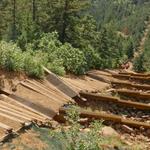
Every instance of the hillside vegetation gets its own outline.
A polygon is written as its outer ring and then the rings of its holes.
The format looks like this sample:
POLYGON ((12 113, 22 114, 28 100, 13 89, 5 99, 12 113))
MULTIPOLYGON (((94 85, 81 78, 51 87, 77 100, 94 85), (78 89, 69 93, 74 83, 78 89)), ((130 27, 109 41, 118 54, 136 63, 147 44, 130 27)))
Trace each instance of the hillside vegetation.
MULTIPOLYGON (((117 68, 124 62, 133 57, 133 53, 138 47, 150 15, 150 2, 147 0, 75 0, 34 0, 30 1, 26 0, 2 0, 0 3, 0 60, 0 66, 2 69, 6 69, 10 71, 24 72, 28 75, 41 78, 43 74, 42 64, 52 71, 60 75, 63 75, 67 72, 75 74, 82 74, 91 69, 117 68)), ((146 60, 149 54, 149 39, 145 45, 145 58, 146 60)), ((148 71, 148 62, 146 62, 144 67, 148 71)))

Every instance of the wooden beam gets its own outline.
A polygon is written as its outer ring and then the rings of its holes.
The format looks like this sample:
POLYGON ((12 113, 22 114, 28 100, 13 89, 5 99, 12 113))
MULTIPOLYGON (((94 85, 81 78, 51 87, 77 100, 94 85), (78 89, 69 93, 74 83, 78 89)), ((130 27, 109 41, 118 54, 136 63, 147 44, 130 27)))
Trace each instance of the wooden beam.
POLYGON ((42 91, 38 89, 33 87, 32 85, 31 87, 28 83, 22 82, 20 84, 25 87, 36 92, 49 98, 52 100, 56 101, 59 105, 63 105, 65 103, 58 101, 60 100, 54 99, 48 94, 42 90, 42 91))
MULTIPOLYGON (((117 115, 113 115, 104 113, 99 112, 101 113, 89 112, 91 111, 85 111, 81 110, 80 113, 80 117, 85 118, 95 119, 99 120, 103 120, 112 121, 116 123, 124 124, 129 126, 138 128, 142 127, 146 129, 150 129, 150 124, 145 123, 137 121, 133 121, 128 119, 124 119, 121 117, 117 115)), ((60 110, 60 114, 66 114, 66 111, 69 109, 61 108, 60 110)))
POLYGON ((119 72, 119 74, 126 75, 134 76, 145 77, 150 77, 150 74, 140 73, 135 73, 123 72, 119 72))
POLYGON ((0 122, 0 128, 2 128, 9 132, 12 132, 13 128, 5 124, 0 122))
POLYGON ((25 123, 26 122, 13 116, 11 116, 7 114, 0 111, 0 116, 3 116, 12 120, 16 122, 20 123, 20 125, 24 125, 25 123))
POLYGON ((130 97, 136 98, 137 99, 150 100, 150 94, 148 93, 144 93, 135 91, 127 90, 116 90, 116 91, 118 94, 130 97))
POLYGON ((131 80, 135 80, 145 82, 150 82, 150 77, 146 77, 134 76, 130 75, 118 74, 112 74, 112 77, 117 78, 131 80))
POLYGON ((26 103, 22 100, 18 100, 14 98, 18 98, 14 95, 10 95, 10 97, 7 96, 2 94, 3 95, 0 95, 2 99, 3 97, 3 101, 5 101, 5 99, 13 103, 14 102, 28 110, 29 110, 34 113, 41 116, 42 117, 43 117, 47 120, 48 119, 50 120, 53 119, 48 116, 34 109, 29 105, 30 106, 26 105, 26 103))
POLYGON ((71 98, 66 95, 55 87, 52 88, 50 87, 48 87, 40 82, 39 82, 35 80, 34 81, 26 79, 27 82, 33 85, 42 89, 43 90, 47 93, 51 95, 53 95, 59 99, 60 99, 61 96, 61 100, 64 100, 62 101, 67 103, 70 102, 74 102, 71 98), (58 94, 58 98, 57 96, 58 94), (55 91, 54 89, 55 88, 55 91))
POLYGON ((128 88, 134 89, 133 88, 141 90, 150 90, 150 85, 146 85, 134 84, 130 82, 131 83, 127 82, 117 81, 112 81, 111 83, 114 88, 125 88, 123 87, 128 88))
POLYGON ((18 111, 9 107, 7 107, 3 105, 0 104, 0 109, 4 109, 8 111, 9 113, 9 111, 16 114, 24 117, 29 118, 33 121, 37 120, 35 121, 42 121, 38 119, 37 119, 31 115, 29 115, 20 111, 18 111))
POLYGON ((28 107, 28 109, 33 110, 39 114, 43 115, 44 116, 46 117, 44 118, 51 119, 51 117, 50 117, 52 113, 52 116, 55 116, 56 112, 55 112, 49 108, 49 109, 42 106, 38 104, 33 103, 28 99, 27 101, 26 99, 21 97, 17 95, 12 94, 12 95, 9 96, 9 97, 18 102, 23 104, 23 105, 28 107))
POLYGON ((64 81, 56 75, 49 70, 47 68, 43 67, 45 71, 48 75, 46 78, 48 81, 49 82, 59 89, 61 91, 68 96, 72 98, 77 96, 79 94, 77 93, 71 88, 67 85, 68 84, 64 82, 66 81, 64 81))
POLYGON ((40 121, 45 122, 45 118, 40 116, 41 115, 38 115, 34 113, 29 110, 26 109, 21 106, 20 107, 6 102, 2 100, 0 100, 0 105, 2 105, 13 109, 27 114, 38 120, 42 120, 40 121))
POLYGON ((20 118, 25 121, 32 121, 32 119, 27 117, 23 115, 21 115, 17 113, 11 111, 7 109, 7 111, 5 108, 1 108, 0 106, 0 112, 8 114, 8 115, 13 116, 17 118, 20 118))
POLYGON ((87 73, 88 76, 96 80, 101 81, 106 83, 110 83, 112 82, 104 77, 102 77, 93 73, 87 73))
POLYGON ((85 98, 89 101, 95 101, 99 102, 97 101, 111 102, 115 103, 119 105, 129 107, 133 107, 137 109, 144 110, 150 110, 150 105, 145 104, 137 102, 135 102, 124 100, 119 99, 119 98, 107 96, 102 96, 99 94, 95 94, 84 92, 80 92, 80 95, 85 98))

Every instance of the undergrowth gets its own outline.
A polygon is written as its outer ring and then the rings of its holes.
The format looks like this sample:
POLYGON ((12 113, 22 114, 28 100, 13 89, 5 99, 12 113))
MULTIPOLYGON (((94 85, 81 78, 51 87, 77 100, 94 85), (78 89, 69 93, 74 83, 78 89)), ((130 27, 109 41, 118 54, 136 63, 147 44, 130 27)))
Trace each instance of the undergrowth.
MULTIPOLYGON (((57 150, 100 150, 104 149, 104 147, 109 150, 109 149, 112 145, 112 150, 113 148, 113 146, 119 147, 123 147, 124 146, 122 142, 118 138, 111 136, 113 137, 105 137, 100 134, 100 132, 103 126, 103 121, 94 121, 89 125, 88 129, 89 129, 88 131, 84 131, 84 129, 85 127, 80 124, 79 123, 79 112, 80 112, 79 108, 75 106, 71 106, 71 108, 69 108, 67 112, 66 119, 68 123, 69 129, 64 129, 66 128, 62 127, 59 132, 53 131, 50 132, 50 137, 51 135, 50 141, 56 142, 57 141, 58 146, 59 144, 59 149, 57 146, 57 150)), ((55 149, 55 143, 53 146, 53 149, 55 149)))

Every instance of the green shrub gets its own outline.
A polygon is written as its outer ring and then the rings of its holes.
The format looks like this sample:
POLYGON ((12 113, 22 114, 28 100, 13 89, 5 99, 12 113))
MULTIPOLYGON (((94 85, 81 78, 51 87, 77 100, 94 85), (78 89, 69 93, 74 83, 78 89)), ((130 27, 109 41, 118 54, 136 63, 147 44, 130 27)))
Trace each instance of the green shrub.
POLYGON ((68 121, 69 129, 62 127, 61 130, 57 131, 58 132, 50 130, 50 138, 49 140, 51 144, 52 149, 61 150, 61 149, 70 150, 101 150, 105 148, 108 149, 115 149, 114 146, 118 148, 118 149, 122 149, 125 148, 123 142, 118 138, 113 136, 109 137, 103 136, 100 134, 100 132, 103 126, 103 121, 93 121, 88 127, 88 132, 87 130, 85 131, 83 126, 80 124, 79 123, 80 115, 79 117, 80 109, 82 109, 76 106, 70 106, 67 111, 66 116, 66 120, 68 121), (108 148, 104 147, 104 145, 107 146, 111 147, 113 148, 108 148))
POLYGON ((43 58, 35 55, 33 51, 22 52, 21 49, 16 46, 17 45, 13 43, 9 43, 2 41, 0 43, 0 67, 5 69, 9 71, 18 71, 16 72, 24 71, 28 74, 27 75, 36 77, 41 78, 44 74, 43 68, 40 66, 43 64, 42 59, 43 58))
POLYGON ((58 34, 55 32, 51 33, 45 33, 41 35, 40 39, 31 44, 31 49, 34 49, 35 52, 40 51, 43 53, 46 53, 46 62, 47 63, 43 62, 51 71, 60 75, 64 75, 65 71, 70 72, 76 74, 81 74, 85 73, 86 69, 87 66, 85 57, 83 52, 78 49, 74 48, 69 44, 68 43, 64 44, 61 43, 58 39, 58 34))
POLYGON ((61 132, 56 133, 55 131, 51 131, 51 140, 55 140, 61 142, 63 142, 63 148, 64 146, 66 150, 97 150, 101 149, 100 144, 102 138, 99 134, 99 132, 102 126, 102 122, 98 121, 93 122, 90 126, 90 131, 88 132, 83 132, 79 131, 83 128, 78 122, 79 118, 79 108, 75 106, 71 106, 67 112, 67 114, 66 118, 69 122, 71 126, 72 127, 68 130, 61 129, 61 132))
POLYGON ((57 53, 56 51, 58 58, 63 60, 63 65, 69 73, 70 72, 76 74, 84 74, 86 70, 87 65, 86 60, 86 59, 83 52, 76 48, 74 48, 69 44, 67 43, 65 44, 58 49, 57 48, 57 53))
POLYGON ((134 70, 137 72, 142 72, 146 71, 145 67, 144 66, 144 53, 142 54, 135 59, 134 62, 133 67, 134 65, 134 70))
POLYGON ((47 65, 47 68, 50 70, 54 73, 61 76, 65 75, 66 71, 65 73, 65 68, 63 67, 61 62, 59 60, 52 63, 48 63, 47 65))
POLYGON ((34 47, 33 48, 35 49, 44 51, 50 53, 56 51, 60 46, 61 48, 62 44, 58 39, 58 35, 57 32, 53 32, 51 33, 43 33, 39 39, 34 42, 33 43, 34 47))
POLYGON ((83 53, 84 53, 86 59, 87 65, 88 68, 86 69, 97 69, 101 68, 102 64, 102 60, 99 54, 95 49, 94 51, 94 48, 90 46, 86 47, 88 48, 83 49, 83 53))
POLYGON ((9 71, 22 71, 23 69, 23 64, 22 53, 21 49, 16 46, 17 45, 10 42, 11 43, 9 43, 2 41, 0 43, 0 65, 3 69, 4 68, 9 71))
POLYGON ((44 71, 42 67, 42 63, 39 58, 40 57, 36 57, 30 54, 32 53, 29 52, 24 52, 24 70, 29 76, 33 77, 37 77, 39 78, 43 77, 44 73, 44 71))

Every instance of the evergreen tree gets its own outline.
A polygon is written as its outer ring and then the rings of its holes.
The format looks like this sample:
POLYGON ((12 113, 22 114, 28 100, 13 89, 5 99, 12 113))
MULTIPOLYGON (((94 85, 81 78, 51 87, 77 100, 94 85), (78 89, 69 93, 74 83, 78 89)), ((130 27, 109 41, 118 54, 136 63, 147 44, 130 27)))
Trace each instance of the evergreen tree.
POLYGON ((134 47, 132 42, 131 41, 127 49, 127 53, 128 59, 130 59, 134 57, 134 47))
POLYGON ((142 72, 146 70, 144 66, 144 60, 145 62, 144 58, 144 54, 143 52, 140 56, 135 59, 134 64, 134 70, 138 72, 142 72))

